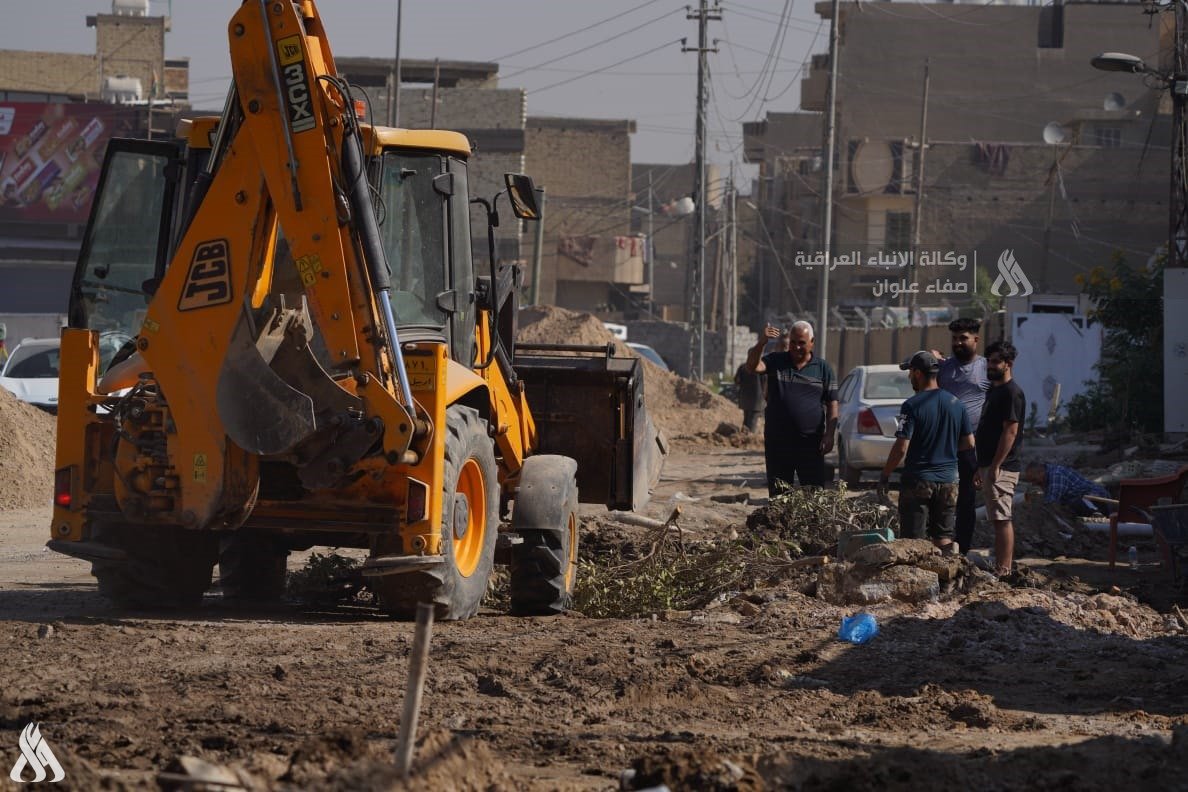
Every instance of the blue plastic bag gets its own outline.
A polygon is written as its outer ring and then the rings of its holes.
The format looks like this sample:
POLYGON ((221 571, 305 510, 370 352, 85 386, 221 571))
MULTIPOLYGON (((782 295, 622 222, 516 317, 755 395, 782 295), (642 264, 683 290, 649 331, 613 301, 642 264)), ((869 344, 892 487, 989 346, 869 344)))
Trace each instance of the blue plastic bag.
POLYGON ((856 644, 865 644, 874 638, 878 633, 879 629, 875 617, 871 614, 863 612, 850 617, 843 617, 838 633, 839 639, 856 644))

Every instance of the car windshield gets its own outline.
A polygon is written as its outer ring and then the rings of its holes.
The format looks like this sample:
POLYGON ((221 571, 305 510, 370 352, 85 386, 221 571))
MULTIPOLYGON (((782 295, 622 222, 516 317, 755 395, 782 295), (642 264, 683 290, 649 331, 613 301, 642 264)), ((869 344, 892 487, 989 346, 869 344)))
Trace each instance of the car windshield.
POLYGON ((867 371, 863 389, 863 399, 908 399, 914 394, 907 372, 896 370, 892 371, 867 371))
POLYGON ((10 378, 33 379, 51 379, 59 377, 59 347, 30 347, 27 352, 19 348, 15 350, 5 369, 5 376, 10 378))

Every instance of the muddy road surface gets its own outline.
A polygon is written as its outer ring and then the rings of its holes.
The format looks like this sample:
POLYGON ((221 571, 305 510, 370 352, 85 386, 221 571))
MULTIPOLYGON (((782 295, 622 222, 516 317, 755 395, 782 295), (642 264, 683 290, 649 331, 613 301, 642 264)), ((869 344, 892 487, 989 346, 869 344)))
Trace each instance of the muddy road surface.
MULTIPOLYGON (((1188 626, 1122 595, 1003 585, 927 603, 873 605, 881 630, 873 642, 856 647, 836 640, 839 618, 858 609, 832 606, 789 584, 752 591, 703 609, 627 619, 513 618, 488 609, 468 622, 435 624, 414 775, 404 783, 390 769, 405 688, 412 629, 363 606, 316 610, 288 602, 270 608, 236 609, 212 591, 199 609, 163 614, 118 612, 98 596, 87 565, 43 550, 49 510, 0 511, 0 784, 20 757, 19 732, 34 721, 67 775, 57 789, 150 789, 182 757, 199 757, 262 789, 610 790, 667 784, 670 789, 1188 789, 1188 626)), ((744 530, 749 503, 713 501, 712 496, 764 497, 761 449, 678 443, 648 514, 662 518, 679 504, 686 535, 744 530)))

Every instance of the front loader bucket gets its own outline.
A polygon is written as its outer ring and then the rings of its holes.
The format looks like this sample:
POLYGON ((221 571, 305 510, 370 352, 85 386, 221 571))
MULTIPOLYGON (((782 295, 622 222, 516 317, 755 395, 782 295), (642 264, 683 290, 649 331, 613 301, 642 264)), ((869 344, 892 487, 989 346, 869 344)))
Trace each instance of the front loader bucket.
POLYGON ((603 503, 610 509, 637 510, 645 506, 658 480, 667 450, 666 443, 648 416, 645 406, 642 366, 636 357, 615 357, 613 345, 600 346, 516 344, 514 368, 525 389, 538 434, 537 453, 566 455, 577 460, 579 497, 582 503, 603 503))

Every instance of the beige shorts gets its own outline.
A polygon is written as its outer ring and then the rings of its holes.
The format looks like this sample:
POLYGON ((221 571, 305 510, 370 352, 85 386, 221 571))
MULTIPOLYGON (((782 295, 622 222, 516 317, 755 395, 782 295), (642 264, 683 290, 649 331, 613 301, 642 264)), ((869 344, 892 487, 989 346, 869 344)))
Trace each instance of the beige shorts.
POLYGON ((993 521, 1004 521, 1012 519, 1012 508, 1014 495, 1020 476, 1019 472, 1000 470, 997 479, 992 483, 987 480, 988 468, 981 468, 979 472, 982 478, 982 491, 987 510, 987 519, 993 521))

